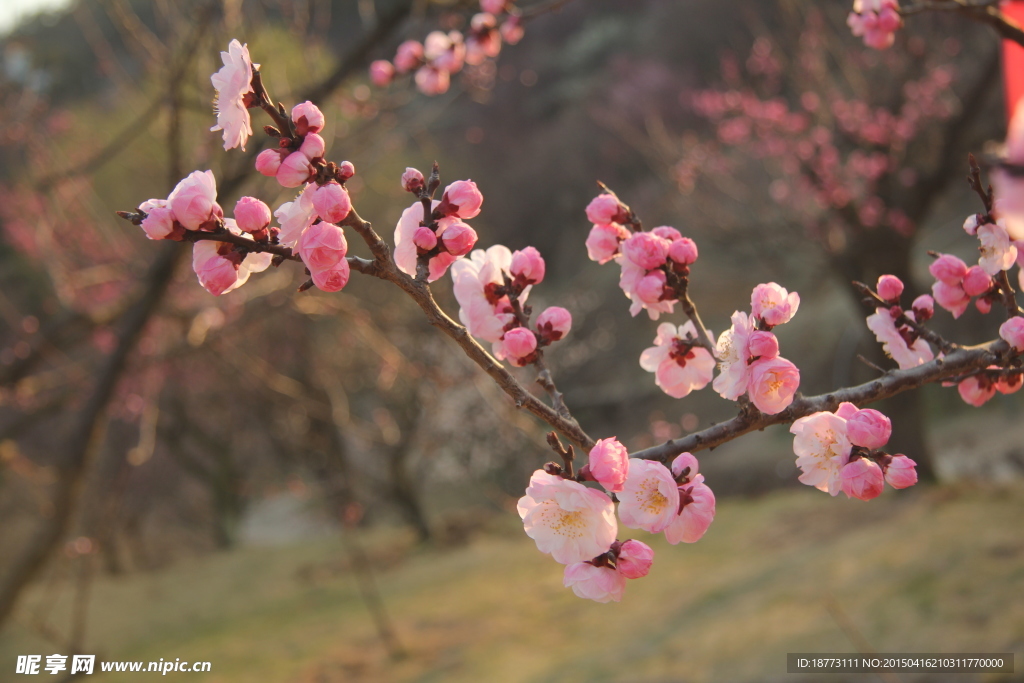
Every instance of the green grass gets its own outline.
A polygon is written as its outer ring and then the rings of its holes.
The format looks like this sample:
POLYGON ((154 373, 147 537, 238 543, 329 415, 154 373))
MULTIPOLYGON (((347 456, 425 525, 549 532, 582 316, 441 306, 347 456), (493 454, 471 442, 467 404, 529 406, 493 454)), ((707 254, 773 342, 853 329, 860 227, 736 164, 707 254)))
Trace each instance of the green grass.
MULTIPOLYGON (((97 581, 93 594, 87 649, 106 659, 142 660, 175 659, 212 661, 211 674, 168 674, 183 680, 221 681, 390 682, 743 681, 785 677, 785 652, 854 652, 856 638, 887 652, 989 652, 1024 651, 1024 576, 1024 488, 945 488, 891 492, 870 503, 831 498, 809 488, 756 499, 724 501, 707 537, 697 544, 672 547, 655 541, 656 563, 649 578, 630 582, 622 604, 599 605, 578 599, 561 586, 561 567, 538 553, 512 516, 499 520, 488 533, 459 548, 416 550, 397 532, 376 532, 367 541, 384 568, 377 577, 398 634, 409 655, 396 663, 388 659, 344 562, 343 545, 336 539, 284 548, 248 548, 180 564, 160 573, 97 581)), ((0 642, 0 667, 11 671, 16 653, 52 654, 54 647, 15 624, 0 642)), ((143 674, 96 676, 103 683, 138 680, 143 674)), ((56 625, 67 611, 63 601, 53 613, 56 625)), ((31 595, 23 614, 41 597, 31 595)))

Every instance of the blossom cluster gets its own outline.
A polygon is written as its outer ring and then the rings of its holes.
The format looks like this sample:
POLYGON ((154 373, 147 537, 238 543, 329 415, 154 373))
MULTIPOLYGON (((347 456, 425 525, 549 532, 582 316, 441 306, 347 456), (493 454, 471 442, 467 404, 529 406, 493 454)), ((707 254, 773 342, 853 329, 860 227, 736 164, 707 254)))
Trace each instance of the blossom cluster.
POLYGON ((794 435, 794 450, 797 456, 796 463, 802 472, 799 481, 835 496, 841 491, 851 498, 870 500, 880 495, 886 482, 895 489, 907 488, 917 482, 916 463, 903 454, 891 455, 880 450, 889 440, 891 433, 891 422, 884 414, 872 409, 859 410, 853 403, 843 402, 835 412, 821 411, 796 420, 790 430, 794 435))
POLYGON ((847 23, 854 36, 863 38, 865 45, 874 49, 883 50, 892 46, 895 41, 895 33, 903 24, 902 18, 899 13, 899 0, 854 0, 853 11, 848 15, 847 23))
POLYGON ((408 168, 402 177, 402 187, 419 197, 416 203, 404 210, 395 230, 395 264, 406 274, 416 277, 418 259, 422 257, 427 260, 429 274, 427 279, 430 283, 442 277, 456 260, 470 252, 477 242, 477 233, 461 219, 475 218, 480 212, 483 196, 475 183, 470 180, 457 181, 446 188, 440 200, 431 200, 427 194, 423 174, 415 168, 408 168), (424 217, 427 203, 431 208, 430 216, 424 217))
POLYGON ((615 502, 608 494, 613 494, 618 502, 618 519, 624 527, 664 534, 670 544, 696 542, 705 534, 715 515, 715 496, 698 471, 698 461, 691 453, 684 453, 677 457, 669 468, 657 461, 631 459, 623 445, 613 437, 599 440, 589 454, 588 462, 575 477, 554 463, 534 472, 529 486, 517 506, 527 534, 536 542, 538 549, 564 565, 564 586, 572 588, 576 595, 600 602, 621 601, 627 579, 641 578, 647 575, 653 562, 654 551, 647 545, 637 540, 619 541, 615 502), (597 482, 609 493, 585 486, 582 481, 597 482))
POLYGON ((519 13, 510 0, 480 0, 481 11, 472 17, 466 34, 456 30, 446 32, 437 30, 428 34, 422 43, 416 40, 408 40, 399 45, 393 60, 377 60, 371 63, 369 70, 371 81, 379 87, 386 87, 399 75, 414 72, 415 85, 423 94, 432 96, 442 94, 450 88, 451 76, 461 71, 466 65, 477 66, 499 55, 503 41, 513 46, 523 37, 523 27, 519 13))

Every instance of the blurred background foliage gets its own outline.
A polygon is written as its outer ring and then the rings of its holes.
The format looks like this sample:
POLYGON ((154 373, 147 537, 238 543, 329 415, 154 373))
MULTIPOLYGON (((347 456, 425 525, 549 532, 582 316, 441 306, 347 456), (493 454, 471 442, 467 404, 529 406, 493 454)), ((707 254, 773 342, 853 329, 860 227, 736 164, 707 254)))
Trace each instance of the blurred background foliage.
MULTIPOLYGON (((876 372, 857 356, 885 365, 848 281, 898 273, 914 295, 928 290, 927 249, 971 255, 959 223, 978 208, 963 181, 967 153, 1004 134, 994 35, 946 16, 917 16, 889 53, 865 52, 845 27, 845 3, 574 0, 529 22, 523 42, 457 80, 446 95, 426 99, 405 82, 380 91, 369 84, 365 65, 437 27, 461 28, 476 5, 464 0, 82 0, 23 22, 0 40, 0 619, 5 620, 2 666, 35 647, 125 657, 210 659, 216 680, 252 680, 252 671, 273 671, 271 680, 463 680, 760 680, 776 651, 859 647, 968 650, 964 633, 998 634, 999 641, 970 641, 978 650, 1022 649, 1024 614, 992 597, 1020 589, 1020 528, 993 523, 1020 518, 1020 397, 1000 395, 980 411, 936 386, 888 403, 897 445, 945 484, 867 513, 883 549, 853 561, 851 548, 875 548, 859 520, 868 506, 826 500, 810 489, 726 502, 704 550, 661 548, 660 575, 619 608, 581 605, 557 586, 560 572, 515 531, 514 505, 532 470, 548 459, 541 428, 456 352, 400 293, 356 276, 342 294, 297 293, 299 269, 273 269, 218 300, 197 286, 182 245, 154 245, 112 213, 167 194, 184 173, 212 167, 228 214, 239 196, 256 195, 275 207, 294 194, 252 171, 252 154, 266 144, 258 132, 245 152, 224 153, 212 126, 210 76, 231 37, 247 42, 273 97, 289 105, 313 91, 327 116, 327 158, 354 161, 353 202, 386 238, 408 200, 397 182, 403 168, 439 162, 443 179, 473 178, 487 198, 474 226, 485 245, 537 246, 548 261, 548 279, 530 295, 535 306, 562 304, 574 314, 571 337, 549 353, 559 386, 583 427, 596 437, 617 436, 633 450, 706 427, 736 410, 708 390, 680 401, 665 397, 636 361, 655 336, 656 322, 630 318, 613 269, 586 260, 584 208, 602 179, 652 225, 674 225, 702 248, 691 290, 710 329, 719 333, 756 283, 773 280, 803 296, 799 316, 779 332, 784 355, 798 362, 806 394, 868 380, 876 372), (819 152, 803 154, 800 134, 782 134, 761 114, 774 106, 827 131, 843 169, 883 158, 885 171, 851 182, 852 196, 838 199, 822 190, 819 152), (614 637, 579 635, 609 615, 643 627, 625 659, 585 660, 614 637), (743 657, 694 625, 705 618, 715 634, 750 619, 750 639, 789 626, 743 657), (867 557, 900 569, 863 602, 853 580, 879 570, 867 557), (822 563, 822 586, 797 589, 787 569, 809 560, 822 563), (902 138, 872 137, 858 124, 890 124, 910 111, 915 125, 902 138), (947 544, 973 534, 964 517, 993 528, 968 548, 947 544), (919 556, 902 542, 904 522, 924 534, 919 556), (941 619, 928 638, 893 640, 896 634, 941 619), (725 115, 695 105, 710 94, 727 103, 725 115), (680 657, 697 662, 692 676, 670 674, 680 657), (260 642, 276 638, 289 647, 256 657, 260 642), (575 655, 525 655, 555 642, 575 655), (882 594, 898 602, 891 616, 875 610, 882 594), (960 520, 952 533, 936 533, 942 515, 960 520)), ((789 434, 777 427, 701 455, 706 479, 722 500, 797 485, 789 434)), ((994 322, 971 310, 957 326, 941 311, 934 324, 959 342, 973 343, 995 336, 994 322)), ((450 314, 458 309, 446 279, 433 290, 450 314)))

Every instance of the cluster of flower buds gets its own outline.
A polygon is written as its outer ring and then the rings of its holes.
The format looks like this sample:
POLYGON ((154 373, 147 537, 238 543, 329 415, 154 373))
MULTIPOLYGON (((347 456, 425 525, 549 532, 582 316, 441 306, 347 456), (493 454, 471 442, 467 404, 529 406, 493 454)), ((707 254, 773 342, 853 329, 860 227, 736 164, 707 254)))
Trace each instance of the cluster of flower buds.
POLYGON ((509 0, 481 0, 481 12, 472 17, 467 35, 457 31, 434 31, 427 35, 423 43, 415 40, 404 41, 399 47, 393 60, 377 60, 371 63, 369 72, 372 83, 380 87, 388 86, 398 75, 415 72, 414 79, 417 87, 424 95, 441 95, 449 89, 452 75, 461 71, 465 65, 476 66, 499 55, 503 41, 511 45, 518 43, 523 34, 521 19, 514 5, 509 0))
POLYGON ((634 316, 646 309, 651 320, 657 320, 661 313, 671 313, 687 281, 690 266, 698 258, 698 250, 693 240, 682 236, 674 227, 662 226, 647 232, 641 230, 633 212, 612 193, 606 192, 595 197, 586 208, 586 215, 593 225, 586 241, 589 258, 601 264, 615 259, 621 266, 620 286, 631 301, 630 313, 634 316))
POLYGON ((715 353, 719 361, 720 375, 714 379, 713 388, 724 398, 736 401, 745 393, 757 409, 766 414, 778 414, 792 403, 800 381, 799 369, 790 361, 779 356, 779 343, 771 328, 790 321, 799 307, 800 297, 773 282, 758 285, 752 290, 750 315, 736 310, 731 317, 732 326, 718 337, 715 353))
POLYGON ((880 277, 876 286, 877 299, 886 306, 877 306, 874 313, 866 318, 867 325, 881 344, 885 353, 899 364, 900 369, 906 369, 918 366, 933 359, 934 355, 932 349, 915 328, 916 323, 922 323, 931 318, 934 312, 934 301, 930 295, 921 295, 914 300, 909 311, 905 311, 900 304, 900 298, 904 289, 904 284, 897 276, 887 274, 880 277))
POLYGON ((854 0, 853 11, 848 16, 847 23, 855 37, 862 37, 866 46, 879 50, 883 50, 892 46, 895 41, 895 32, 903 26, 902 18, 899 13, 899 0, 854 0))
POLYGON ((581 597, 603 602, 621 600, 626 580, 647 575, 653 561, 653 549, 637 540, 618 541, 615 504, 607 493, 582 485, 581 481, 597 482, 617 498, 619 519, 625 527, 664 534, 670 544, 697 542, 705 533, 715 516, 715 496, 698 471, 698 461, 691 453, 683 453, 673 461, 671 469, 659 462, 629 458, 626 448, 613 437, 598 441, 589 454, 588 462, 574 478, 554 462, 534 472, 529 486, 517 506, 528 536, 536 541, 538 549, 566 566, 563 583, 581 597))
POLYGON ((475 218, 480 212, 484 196, 472 180, 458 180, 444 190, 441 200, 431 199, 440 181, 435 174, 428 183, 416 168, 407 168, 401 179, 403 189, 417 196, 417 201, 403 211, 394 234, 395 243, 394 260, 400 270, 415 277, 420 260, 424 260, 428 268, 428 282, 432 282, 443 276, 451 265, 471 251, 477 242, 477 234, 463 219, 475 218), (426 206, 430 206, 430 215, 425 217, 426 206))
POLYGON ((825 411, 812 414, 795 421, 790 430, 794 435, 794 451, 797 456, 796 463, 802 472, 799 481, 835 496, 841 491, 849 497, 867 501, 880 495, 886 482, 895 489, 907 488, 917 483, 916 462, 901 454, 891 455, 880 450, 889 440, 891 433, 891 421, 880 412, 872 409, 859 410, 853 403, 843 402, 834 413, 825 411))
MULTIPOLYGON (((1024 369, 1020 368, 1019 359, 1014 366, 1004 368, 995 365, 957 381, 944 382, 942 386, 951 386, 955 384, 963 401, 978 408, 997 394, 1012 394, 1024 387, 1024 369)), ((1001 325, 999 331, 1000 338, 1007 342, 1015 356, 1019 356, 1024 350, 1024 317, 1014 315, 1001 325)))
POLYGON ((269 125, 265 129, 267 133, 278 140, 277 148, 262 151, 256 158, 256 169, 263 175, 276 178, 283 187, 292 188, 300 187, 314 180, 320 167, 327 166, 324 160, 325 140, 318 134, 324 129, 325 117, 317 106, 307 101, 297 105, 292 109, 290 124, 292 130, 282 131, 269 125))

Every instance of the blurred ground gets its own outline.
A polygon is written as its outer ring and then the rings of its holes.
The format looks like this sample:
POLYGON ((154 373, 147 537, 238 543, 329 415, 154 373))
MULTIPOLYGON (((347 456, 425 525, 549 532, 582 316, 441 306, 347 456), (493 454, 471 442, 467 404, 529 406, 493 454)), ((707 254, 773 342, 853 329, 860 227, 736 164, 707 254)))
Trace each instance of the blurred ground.
MULTIPOLYGON (((376 565, 381 590, 408 657, 389 662, 358 594, 338 536, 287 547, 251 547, 181 563, 166 571, 97 581, 86 648, 104 659, 182 659, 212 661, 212 673, 194 676, 204 681, 386 682, 391 681, 758 681, 787 679, 785 652, 856 652, 859 638, 880 652, 1015 652, 1019 663, 1024 652, 1024 566, 1020 521, 1024 512, 1024 485, 962 485, 887 493, 873 503, 835 499, 809 489, 773 493, 756 500, 725 500, 706 539, 689 547, 656 543, 657 561, 649 578, 630 582, 622 604, 599 605, 578 599, 561 586, 561 568, 536 551, 512 514, 492 519, 486 530, 461 547, 416 549, 406 537, 381 531, 364 539, 376 565)), ((50 652, 54 646, 29 633, 20 619, 0 645, 0 666, 7 671, 16 654, 50 652)), ((101 681, 139 680, 138 673, 97 677, 101 681)), ((23 616, 39 606, 38 590, 26 603, 23 616)), ((948 680, 1011 680, 958 675, 948 680)), ((52 614, 58 624, 68 605, 59 604, 52 614)), ((903 675, 902 681, 947 680, 903 675)))

